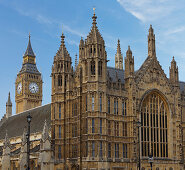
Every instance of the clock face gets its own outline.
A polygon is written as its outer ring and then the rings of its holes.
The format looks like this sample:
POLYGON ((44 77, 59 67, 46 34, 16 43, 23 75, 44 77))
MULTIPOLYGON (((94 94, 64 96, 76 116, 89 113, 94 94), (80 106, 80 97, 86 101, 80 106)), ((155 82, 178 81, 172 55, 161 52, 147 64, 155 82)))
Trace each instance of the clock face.
POLYGON ((34 82, 33 82, 29 84, 29 89, 31 93, 36 93, 40 90, 39 89, 38 85, 34 82))
POLYGON ((20 94, 22 90, 22 83, 20 82, 17 87, 17 93, 20 94))

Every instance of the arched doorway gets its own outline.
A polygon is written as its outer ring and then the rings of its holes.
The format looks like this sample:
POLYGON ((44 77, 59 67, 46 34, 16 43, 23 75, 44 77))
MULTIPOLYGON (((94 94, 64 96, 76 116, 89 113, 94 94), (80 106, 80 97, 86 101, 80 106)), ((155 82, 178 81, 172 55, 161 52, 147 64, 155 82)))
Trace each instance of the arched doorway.
POLYGON ((142 157, 147 157, 151 154, 155 157, 161 157, 165 158, 168 157, 168 127, 169 107, 167 101, 163 95, 158 91, 154 90, 145 95, 145 96, 141 104, 141 153, 142 157))

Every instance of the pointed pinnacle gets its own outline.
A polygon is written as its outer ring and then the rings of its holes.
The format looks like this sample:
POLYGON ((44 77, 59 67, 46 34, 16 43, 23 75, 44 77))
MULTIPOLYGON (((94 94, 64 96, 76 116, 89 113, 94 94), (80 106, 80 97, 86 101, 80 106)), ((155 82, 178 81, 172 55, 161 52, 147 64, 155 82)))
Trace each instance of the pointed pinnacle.
POLYGON ((97 17, 95 13, 95 8, 93 8, 94 13, 92 19, 93 19, 93 23, 92 23, 94 27, 96 25, 96 21, 97 17))
POLYGON ((151 24, 150 23, 149 33, 150 35, 153 34, 153 29, 151 24))
POLYGON ((77 53, 76 52, 75 59, 75 70, 76 70, 78 63, 77 57, 77 53))
POLYGON ((120 40, 118 39, 117 49, 117 53, 121 54, 121 53, 120 40))
POLYGON ((132 52, 130 48, 130 45, 128 45, 128 49, 126 53, 127 54, 131 54, 132 56, 132 52))
POLYGON ((49 137, 48 130, 47 121, 45 120, 42 134, 42 140, 44 140, 44 141, 49 137))
POLYGON ((63 46, 65 42, 64 39, 65 37, 63 31, 62 33, 61 39, 61 43, 63 46))
POLYGON ((35 57, 35 55, 32 48, 31 43, 30 37, 31 37, 29 32, 29 39, 27 48, 25 53, 24 56, 31 56, 35 57))
POLYGON ((7 130, 6 131, 6 132, 4 140, 4 148, 6 148, 9 144, 9 140, 7 130))
POLYGON ((10 91, 8 95, 8 100, 6 104, 7 105, 12 105, 11 99, 10 96, 10 91))

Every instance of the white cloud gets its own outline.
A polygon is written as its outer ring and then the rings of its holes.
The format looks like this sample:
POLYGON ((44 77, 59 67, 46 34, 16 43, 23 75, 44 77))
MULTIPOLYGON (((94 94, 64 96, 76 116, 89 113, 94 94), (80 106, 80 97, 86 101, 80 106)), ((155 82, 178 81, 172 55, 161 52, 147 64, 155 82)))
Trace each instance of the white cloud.
POLYGON ((170 35, 178 33, 185 31, 185 26, 181 26, 171 29, 170 29, 164 34, 169 35, 170 35))
MULTIPOLYGON (((65 31, 74 35, 81 36, 79 37, 84 36, 86 35, 81 32, 73 28, 72 28, 68 25, 67 25, 61 21, 59 21, 59 20, 48 17, 41 14, 32 10, 31 11, 27 10, 24 10, 18 7, 13 8, 20 14, 24 16, 29 17, 34 19, 41 24, 50 25, 54 25, 61 28, 61 31, 62 29, 65 33, 65 31)), ((74 42, 73 44, 75 44, 74 42)))
POLYGON ((40 14, 37 14, 36 20, 40 23, 43 24, 41 23, 46 24, 52 24, 53 23, 52 20, 40 14))
POLYGON ((175 5, 173 0, 117 0, 117 1, 126 11, 130 13, 138 19, 144 23, 154 21, 160 18, 160 19, 166 17, 176 9, 177 5, 175 5))

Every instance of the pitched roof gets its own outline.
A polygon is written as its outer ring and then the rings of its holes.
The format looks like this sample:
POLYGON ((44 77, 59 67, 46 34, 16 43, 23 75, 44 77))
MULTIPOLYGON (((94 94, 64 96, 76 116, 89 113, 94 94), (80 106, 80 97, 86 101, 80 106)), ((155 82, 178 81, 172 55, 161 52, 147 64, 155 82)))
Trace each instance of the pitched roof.
POLYGON ((98 24, 96 22, 97 16, 95 14, 95 12, 92 18, 93 20, 91 31, 90 29, 89 35, 88 35, 86 40, 87 44, 97 43, 104 44, 104 42, 103 38, 100 33, 96 24, 98 24))
POLYGON ((24 64, 23 64, 21 69, 18 74, 27 73, 40 74, 38 75, 42 74, 38 71, 36 64, 26 63, 24 64))
POLYGON ((49 129, 50 128, 51 116, 51 104, 49 104, 29 110, 16 115, 14 115, 5 120, 0 126, 0 140, 1 140, 5 138, 6 130, 9 138, 20 136, 22 136, 23 132, 25 127, 27 127, 27 116, 29 112, 32 118, 31 123, 31 133, 34 133, 38 132, 42 133, 42 132, 44 125, 45 120, 47 121, 47 125, 49 129))
POLYGON ((110 77, 113 82, 117 82, 118 79, 120 79, 122 84, 125 82, 124 79, 124 70, 123 69, 119 69, 112 67, 107 67, 107 77, 108 75, 109 79, 110 77))
POLYGON ((64 42, 65 37, 63 33, 62 32, 61 40, 61 44, 58 51, 57 51, 55 59, 57 57, 62 57, 64 59, 70 59, 71 61, 71 58, 67 49, 65 45, 65 40, 64 42))
POLYGON ((185 82, 179 81, 179 85, 181 93, 185 90, 185 82))

